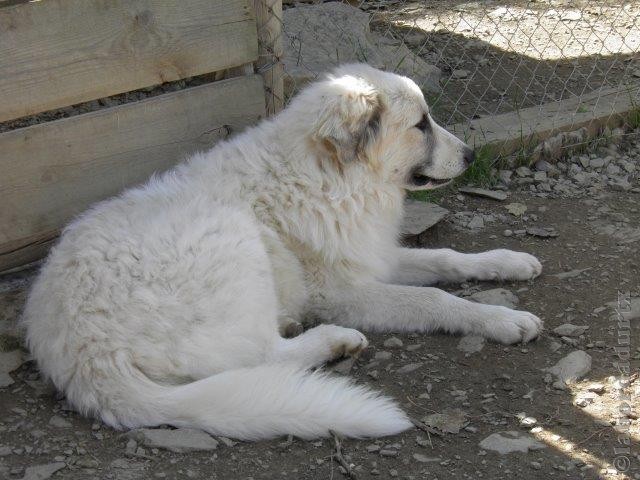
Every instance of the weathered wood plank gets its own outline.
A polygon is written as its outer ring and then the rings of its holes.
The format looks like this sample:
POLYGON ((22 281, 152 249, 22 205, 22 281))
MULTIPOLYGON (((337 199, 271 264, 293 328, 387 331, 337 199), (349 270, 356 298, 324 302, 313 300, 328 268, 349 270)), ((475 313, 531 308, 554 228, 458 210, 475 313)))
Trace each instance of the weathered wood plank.
POLYGON ((46 251, 49 241, 58 234, 59 228, 94 202, 117 193, 127 186, 144 181, 152 173, 169 168, 190 152, 206 149, 218 140, 266 115, 262 78, 256 74, 200 86, 112 108, 0 134, 0 272, 35 259, 46 251))
POLYGON ((274 115, 284 107, 284 67, 282 61, 284 54, 282 42, 282 0, 253 0, 256 19, 259 51, 259 57, 256 63, 257 71, 263 76, 266 96, 266 111, 268 116, 274 115))
POLYGON ((255 61, 258 56, 256 25, 253 10, 248 0, 183 0, 176 2, 161 0, 49 0, 10 6, 0 9, 0 121, 7 120, 183 78, 220 70, 255 61))
POLYGON ((583 96, 523 109, 515 112, 480 118, 467 123, 453 125, 447 128, 473 147, 491 145, 496 154, 508 155, 522 149, 527 150, 542 141, 561 132, 574 131, 586 126, 589 139, 593 138, 606 126, 613 127, 621 125, 628 114, 637 109, 640 102, 640 84, 623 85, 592 92, 583 96))

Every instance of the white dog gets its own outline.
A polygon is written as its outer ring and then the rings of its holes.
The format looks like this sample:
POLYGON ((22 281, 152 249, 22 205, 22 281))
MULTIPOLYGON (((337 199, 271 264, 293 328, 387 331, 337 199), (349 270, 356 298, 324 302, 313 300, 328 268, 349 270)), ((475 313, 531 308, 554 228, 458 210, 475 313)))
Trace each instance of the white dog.
POLYGON ((342 355, 358 353, 368 342, 356 328, 374 331, 421 332, 440 331, 480 335, 504 343, 529 341, 539 334, 543 323, 531 313, 469 302, 438 289, 413 286, 470 279, 534 279, 542 267, 533 256, 504 249, 468 255, 449 250, 413 250, 397 246, 405 190, 432 189, 461 174, 473 159, 473 151, 432 121, 421 90, 409 79, 362 65, 349 65, 305 89, 283 112, 139 187, 96 205, 66 228, 30 292, 23 319, 28 344, 41 369, 80 411, 97 416, 117 429, 164 424, 205 429, 209 433, 254 440, 287 433, 306 438, 328 435, 329 430, 355 437, 396 434, 412 425, 395 403, 347 380, 308 370, 342 355), (327 322, 292 339, 279 335, 307 315, 327 322))

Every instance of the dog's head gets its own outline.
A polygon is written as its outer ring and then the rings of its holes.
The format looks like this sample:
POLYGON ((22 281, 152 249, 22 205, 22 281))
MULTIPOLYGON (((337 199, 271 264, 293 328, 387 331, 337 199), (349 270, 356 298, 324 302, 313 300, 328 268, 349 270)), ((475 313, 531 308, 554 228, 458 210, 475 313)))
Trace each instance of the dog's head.
POLYGON ((408 78, 378 70, 363 64, 342 66, 325 79, 310 86, 292 103, 292 108, 304 114, 304 118, 310 121, 308 140, 342 172, 356 165, 366 164, 388 180, 410 190, 425 190, 440 187, 462 173, 474 160, 474 151, 443 128, 436 124, 430 116, 428 106, 419 87, 408 78))

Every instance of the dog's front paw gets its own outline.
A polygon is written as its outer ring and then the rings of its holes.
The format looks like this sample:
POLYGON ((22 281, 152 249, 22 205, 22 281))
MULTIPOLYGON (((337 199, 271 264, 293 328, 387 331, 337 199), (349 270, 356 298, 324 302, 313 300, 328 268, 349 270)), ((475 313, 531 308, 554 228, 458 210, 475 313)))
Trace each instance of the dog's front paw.
POLYGON ((492 311, 493 315, 488 317, 485 322, 485 331, 481 333, 489 339, 505 344, 525 343, 535 339, 542 332, 543 326, 543 322, 536 316, 528 312, 524 311, 513 310, 505 307, 497 307, 492 311))
POLYGON ((540 261, 532 255, 522 252, 518 252, 505 249, 497 249, 485 253, 486 258, 482 259, 487 263, 488 279, 497 280, 525 280, 532 279, 540 275, 542 268, 540 261))
POLYGON ((336 359, 345 356, 358 356, 368 345, 368 341, 364 335, 357 330, 333 325, 321 325, 316 328, 324 335, 327 340, 331 350, 331 358, 336 359))

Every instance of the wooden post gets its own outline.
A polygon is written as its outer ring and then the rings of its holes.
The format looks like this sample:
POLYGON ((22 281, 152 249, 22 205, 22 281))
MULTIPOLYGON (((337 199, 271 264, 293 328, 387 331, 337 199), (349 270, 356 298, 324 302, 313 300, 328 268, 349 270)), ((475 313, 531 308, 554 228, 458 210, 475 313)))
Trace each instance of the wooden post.
POLYGON ((281 110, 284 104, 284 96, 283 79, 284 71, 282 61, 283 54, 282 39, 282 0, 253 0, 256 19, 259 51, 259 55, 256 65, 256 71, 263 77, 266 97, 266 113, 269 117, 281 110))

